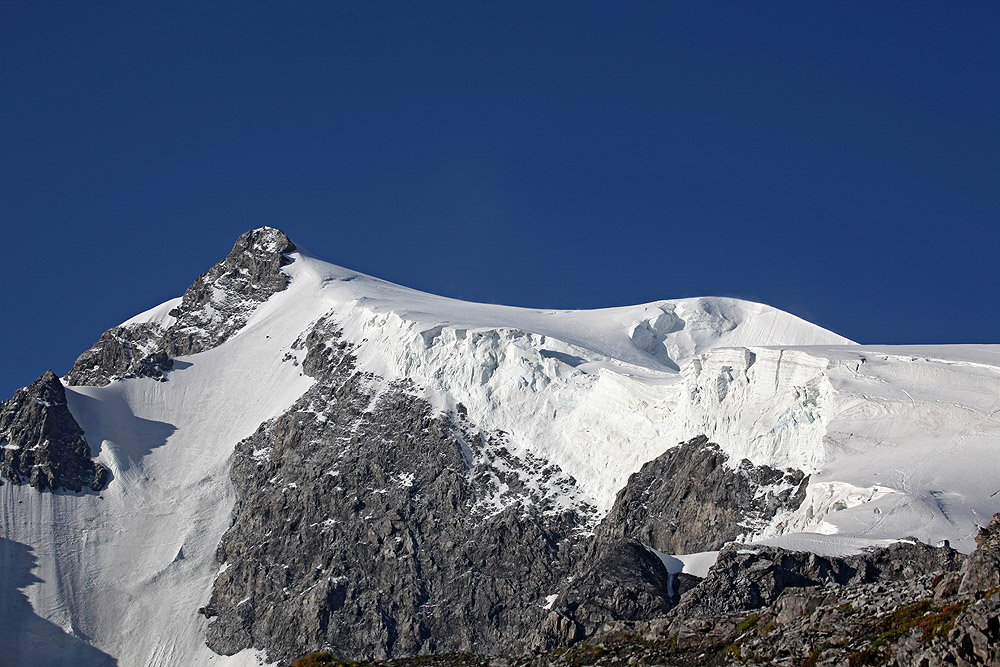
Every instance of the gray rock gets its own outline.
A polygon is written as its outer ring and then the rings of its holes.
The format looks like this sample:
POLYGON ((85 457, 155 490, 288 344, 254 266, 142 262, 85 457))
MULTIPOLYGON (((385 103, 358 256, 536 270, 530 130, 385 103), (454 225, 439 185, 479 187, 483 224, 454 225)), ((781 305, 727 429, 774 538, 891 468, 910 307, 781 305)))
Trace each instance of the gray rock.
POLYGON ((712 550, 769 522, 778 512, 795 509, 803 499, 807 476, 796 470, 779 471, 766 466, 755 466, 745 459, 735 470, 727 465, 728 457, 703 434, 671 449, 643 466, 617 495, 614 506, 595 531, 586 556, 576 570, 571 581, 564 585, 543 631, 545 647, 587 638, 608 622, 648 620, 664 614, 701 581, 689 575, 670 576, 660 559, 642 544, 666 553, 686 553, 712 550))
POLYGON ((569 583, 554 604, 554 610, 547 621, 546 630, 553 640, 551 644, 568 644, 592 635, 608 622, 647 620, 665 614, 678 601, 671 589, 670 576, 659 557, 634 539, 608 541, 594 540, 581 568, 582 572, 569 583))
POLYGON ((184 294, 174 322, 161 338, 160 346, 170 356, 190 355, 216 347, 244 327, 249 318, 259 305, 276 293, 287 289, 288 278, 280 269, 292 261, 285 255, 297 249, 284 232, 273 228, 265 227, 249 231, 240 236, 229 255, 221 262, 197 278, 184 294))
POLYGON ((260 304, 287 287, 288 278, 280 269, 291 261, 285 254, 295 251, 294 245, 281 230, 265 227, 244 233, 224 260, 197 278, 184 294, 180 305, 169 313, 175 319, 167 329, 155 324, 141 323, 115 327, 105 332, 95 344, 78 358, 66 377, 67 385, 103 386, 118 378, 147 377, 162 380, 173 366, 172 357, 192 354, 210 349, 224 342, 245 326, 249 318, 260 304))
POLYGON ((691 553, 719 549, 726 543, 763 527, 779 512, 797 509, 803 500, 808 478, 803 472, 790 469, 782 471, 765 466, 756 466, 744 459, 735 470, 727 465, 728 457, 719 447, 702 435, 665 452, 644 465, 618 494, 614 506, 598 532, 606 538, 633 538, 664 553, 691 553))
POLYGON ((726 546, 704 580, 687 594, 671 613, 675 616, 710 616, 756 610, 773 604, 786 589, 854 585, 876 582, 905 581, 936 572, 956 572, 961 566, 965 556, 948 547, 933 547, 917 542, 901 542, 856 555, 843 557, 825 557, 810 553, 790 551, 774 547, 733 545, 726 546))
POLYGON ((173 362, 163 350, 155 350, 159 345, 163 332, 160 326, 142 323, 116 327, 104 332, 96 343, 79 357, 66 377, 67 385, 80 385, 103 386, 117 378, 134 377, 149 377, 162 380, 165 373, 173 367, 173 362))
MULTIPOLYGON (((508 666, 671 664, 680 667, 700 665, 875 665, 1000 665, 1000 589, 993 587, 959 595, 957 581, 968 574, 968 581, 992 585, 998 518, 980 534, 978 551, 967 559, 950 548, 937 548, 909 540, 849 557, 831 558, 767 547, 727 546, 705 580, 681 596, 679 605, 664 615, 663 610, 676 601, 677 591, 666 593, 667 582, 658 558, 636 541, 591 538, 584 555, 568 559, 573 573, 540 627, 542 637, 563 648, 526 654, 522 644, 477 643, 467 650, 503 656, 508 666)), ((479 665, 488 660, 480 655, 449 653, 367 664, 418 665, 479 665)))
POLYGON ((84 437, 84 433, 67 407, 65 390, 56 375, 50 370, 30 385, 17 391, 12 399, 4 403, 0 409, 0 476, 15 484, 26 482, 39 491, 64 489, 79 492, 86 488, 100 492, 107 484, 111 475, 108 470, 93 460, 91 450, 84 437))
POLYGON ((356 372, 350 345, 342 340, 333 323, 323 320, 299 345, 308 350, 302 368, 318 381, 285 415, 263 425, 257 433, 237 446, 231 475, 238 495, 231 526, 218 547, 218 560, 225 564, 203 613, 215 615, 208 629, 208 646, 227 655, 251 646, 266 650, 269 660, 284 660, 329 646, 340 658, 381 657, 457 650, 490 653, 528 650, 547 616, 545 597, 556 592, 585 546, 582 528, 590 524, 593 510, 584 503, 568 508, 533 494, 532 486, 515 479, 541 475, 573 485, 555 466, 511 455, 496 434, 479 434, 460 416, 434 415, 429 404, 414 396, 407 383, 390 383, 356 372))
POLYGON ((976 539, 977 549, 966 561, 962 568, 960 589, 960 593, 973 593, 993 588, 1000 587, 1000 512, 994 516, 989 524, 981 529, 976 539))

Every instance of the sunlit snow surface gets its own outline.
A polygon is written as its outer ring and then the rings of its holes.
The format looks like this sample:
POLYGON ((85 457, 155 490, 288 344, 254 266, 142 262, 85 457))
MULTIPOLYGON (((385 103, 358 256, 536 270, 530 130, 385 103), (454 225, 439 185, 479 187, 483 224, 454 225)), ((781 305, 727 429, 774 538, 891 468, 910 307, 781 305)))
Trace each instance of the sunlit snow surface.
MULTIPOLYGON (((806 503, 795 513, 780 517, 751 538, 836 554, 908 535, 932 542, 943 539, 968 552, 977 526, 1000 508, 1000 346, 863 347, 786 313, 758 304, 723 298, 687 299, 592 311, 550 311, 468 303, 420 293, 294 253, 290 286, 260 307, 244 330, 216 349, 178 360, 166 383, 143 379, 117 381, 104 388, 67 387, 69 404, 99 459, 115 476, 101 496, 39 494, 28 487, 1 486, 3 538, 30 548, 30 553, 4 557, 4 570, 24 569, 0 589, 0 604, 30 605, 35 616, 0 625, 7 658, 29 661, 42 644, 49 658, 57 645, 68 663, 103 664, 92 645, 126 665, 256 665, 259 657, 249 652, 225 659, 204 647, 205 619, 194 612, 207 602, 218 565, 213 558, 234 501, 228 470, 233 447, 265 420, 284 412, 312 383, 286 356, 293 341, 331 309, 356 350, 361 367, 389 379, 407 376, 436 407, 448 411, 463 403, 476 426, 507 432, 511 448, 546 457, 576 478, 583 493, 605 512, 630 474, 671 446, 704 432, 734 458, 812 472, 806 503)), ((167 323, 173 300, 132 319, 167 323)), ((703 570, 705 557, 681 560, 703 570)))

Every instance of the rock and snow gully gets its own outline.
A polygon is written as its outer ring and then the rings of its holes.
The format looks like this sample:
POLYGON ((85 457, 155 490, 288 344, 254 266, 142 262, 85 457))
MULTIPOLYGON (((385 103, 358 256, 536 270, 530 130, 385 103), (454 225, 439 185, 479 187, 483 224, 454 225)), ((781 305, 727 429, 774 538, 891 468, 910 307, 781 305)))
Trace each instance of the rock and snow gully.
MULTIPOLYGON (((50 372, 0 406, 0 626, 6 664, 235 665, 282 663, 324 646, 345 659, 459 651, 512 655, 585 639, 611 625, 679 613, 739 578, 722 574, 739 568, 739 543, 763 553, 811 552, 813 560, 862 558, 954 570, 952 557, 916 555, 892 545, 908 535, 931 545, 944 540, 967 554, 1000 503, 1000 346, 865 346, 775 309, 734 299, 696 298, 590 311, 552 311, 469 303, 421 293, 321 261, 300 250, 280 230, 264 228, 245 233, 225 259, 198 278, 184 294, 107 331, 61 380, 50 372), (720 568, 696 585, 721 548, 720 568)), ((879 576, 854 578, 843 581, 875 586, 879 576)), ((906 570, 871 565, 864 572, 906 570)))

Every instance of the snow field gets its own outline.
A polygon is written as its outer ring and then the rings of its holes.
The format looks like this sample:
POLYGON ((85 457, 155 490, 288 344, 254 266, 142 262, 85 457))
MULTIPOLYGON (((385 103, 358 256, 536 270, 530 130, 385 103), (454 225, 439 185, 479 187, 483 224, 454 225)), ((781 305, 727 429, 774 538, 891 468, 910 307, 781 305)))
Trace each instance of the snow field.
MULTIPOLYGON (((82 664, 95 664, 77 637, 118 659, 120 665, 257 665, 260 657, 249 651, 231 658, 217 656, 204 646, 205 619, 193 612, 207 602, 216 573, 215 548, 227 527, 234 498, 228 475, 233 447, 266 420, 284 412, 313 382, 285 357, 294 341, 330 311, 356 349, 359 367, 390 380, 407 376, 438 410, 466 409, 470 421, 484 430, 505 432, 510 451, 544 457, 577 479, 580 493, 605 513, 630 474, 670 447, 703 433, 728 452, 735 467, 742 458, 780 468, 797 467, 811 474, 805 503, 747 538, 835 555, 908 535, 932 542, 948 538, 958 549, 971 550, 977 526, 1000 507, 1000 346, 862 347, 786 313, 758 304, 723 298, 686 299, 591 311, 552 311, 468 303, 420 293, 293 252, 289 288, 263 303, 243 330, 218 348, 177 360, 166 382, 132 378, 101 387, 67 387, 68 403, 100 461, 113 471, 114 479, 102 495, 40 494, 29 488, 3 485, 0 536, 32 547, 36 561, 23 591, 38 617, 62 629, 66 654, 82 664)), ((676 556, 672 565, 696 574, 708 570, 713 554, 676 556)), ((130 320, 168 324, 175 299, 130 320)))

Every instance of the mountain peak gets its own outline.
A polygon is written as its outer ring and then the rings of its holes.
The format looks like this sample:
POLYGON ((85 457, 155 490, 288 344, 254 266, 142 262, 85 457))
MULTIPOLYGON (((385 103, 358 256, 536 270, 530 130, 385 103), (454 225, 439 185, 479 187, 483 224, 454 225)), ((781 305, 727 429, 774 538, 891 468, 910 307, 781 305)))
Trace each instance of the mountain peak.
POLYGON ((164 373, 173 367, 172 357, 201 352, 221 344, 241 329, 258 306, 274 294, 287 288, 288 278, 281 269, 293 261, 286 255, 297 248, 283 231, 270 227, 262 227, 242 233, 226 258, 198 277, 168 313, 169 321, 154 322, 133 320, 105 332, 97 342, 80 356, 66 377, 68 385, 105 385, 115 379, 134 377, 164 378, 164 373))
POLYGON ((245 253, 256 255, 270 255, 290 253, 296 250, 296 246, 282 230, 268 226, 263 226, 243 233, 237 240, 229 257, 245 253))
MULTIPOLYGON (((667 611, 728 540, 741 542, 720 555, 722 566, 681 609, 743 615, 775 598, 744 599, 733 593, 770 582, 825 581, 816 571, 886 573, 886 558, 838 563, 770 549, 805 547, 833 557, 909 535, 971 549, 977 523, 997 510, 996 397, 1000 391, 1000 346, 865 347, 767 305, 720 297, 689 298, 586 311, 548 310, 466 302, 428 294, 339 267, 295 249, 285 232, 267 226, 242 233, 228 256, 194 280, 185 293, 104 333, 61 383, 51 372, 0 406, 0 540, 34 549, 39 576, 37 611, 27 604, 0 628, 7 663, 57 663, 61 655, 24 658, 23 628, 60 621, 64 611, 122 667, 163 662, 203 667, 284 661, 326 645, 345 658, 466 650, 502 654, 585 637, 607 620, 637 620, 667 611), (784 578, 743 576, 759 565, 792 568, 784 578), (697 556, 660 557, 650 549, 697 556)), ((940 580, 958 592, 996 585, 995 534, 964 575, 940 580)), ((913 593, 931 590, 932 569, 922 561, 892 562, 913 593)), ((890 609, 880 601, 845 615, 864 628, 869 608, 890 609)), ((0 591, 20 586, 12 568, 0 568, 0 591)), ((796 603, 774 609, 804 619, 796 603)))

